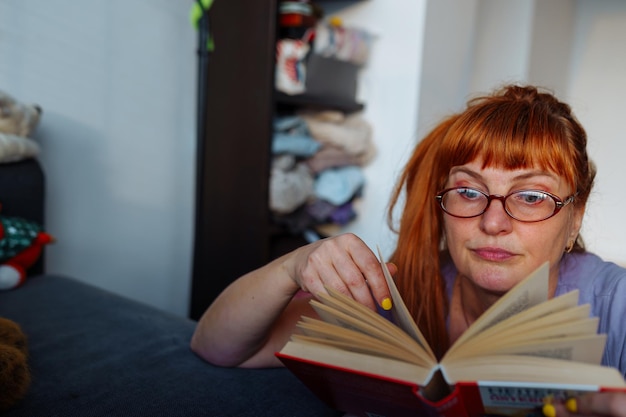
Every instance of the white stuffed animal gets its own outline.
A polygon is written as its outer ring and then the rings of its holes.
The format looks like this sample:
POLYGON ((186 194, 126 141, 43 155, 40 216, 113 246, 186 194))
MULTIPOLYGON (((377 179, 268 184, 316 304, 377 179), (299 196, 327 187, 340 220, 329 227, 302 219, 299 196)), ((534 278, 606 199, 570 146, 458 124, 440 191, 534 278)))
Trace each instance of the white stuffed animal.
POLYGON ((29 137, 40 121, 42 110, 38 105, 29 105, 20 103, 11 96, 0 90, 0 163, 17 161, 38 155, 39 151, 39 145, 29 137))
POLYGON ((29 105, 20 103, 11 96, 4 92, 0 91, 0 132, 25 137, 29 137, 32 132, 39 122, 43 110, 37 105, 29 105))

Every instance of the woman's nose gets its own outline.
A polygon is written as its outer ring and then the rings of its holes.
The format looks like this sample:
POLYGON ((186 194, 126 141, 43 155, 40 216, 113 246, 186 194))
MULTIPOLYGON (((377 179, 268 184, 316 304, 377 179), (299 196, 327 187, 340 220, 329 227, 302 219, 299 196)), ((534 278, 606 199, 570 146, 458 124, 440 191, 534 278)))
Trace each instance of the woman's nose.
POLYGON ((511 227, 513 219, 506 212, 503 199, 492 199, 485 212, 481 216, 481 228, 485 233, 492 234, 506 233, 511 230, 511 227))

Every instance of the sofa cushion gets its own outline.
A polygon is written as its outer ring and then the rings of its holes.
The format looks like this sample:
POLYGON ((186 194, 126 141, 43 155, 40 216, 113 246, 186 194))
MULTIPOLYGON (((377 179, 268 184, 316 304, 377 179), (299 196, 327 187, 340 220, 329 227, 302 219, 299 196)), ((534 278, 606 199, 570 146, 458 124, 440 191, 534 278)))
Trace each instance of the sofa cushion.
POLYGON ((235 369, 215 367, 198 358, 188 347, 195 326, 195 322, 116 295, 70 278, 52 275, 44 275, 28 279, 25 285, 15 290, 0 293, 0 315, 18 322, 29 339, 30 363, 33 381, 27 398, 4 416, 271 416, 331 416, 339 414, 321 403, 288 371, 282 368, 261 370, 235 369))

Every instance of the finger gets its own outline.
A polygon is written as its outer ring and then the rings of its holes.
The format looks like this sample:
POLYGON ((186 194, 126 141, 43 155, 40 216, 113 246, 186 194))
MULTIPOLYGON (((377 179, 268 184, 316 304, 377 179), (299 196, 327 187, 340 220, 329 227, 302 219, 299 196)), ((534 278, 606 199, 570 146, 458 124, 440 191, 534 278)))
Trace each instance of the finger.
POLYGON ((398 271, 398 268, 394 263, 388 262, 386 264, 389 271, 392 277, 394 278, 398 271))
POLYGON ((367 274, 371 274, 371 270, 380 273, 380 267, 374 254, 364 242, 354 234, 346 234, 327 240, 317 253, 311 254, 314 259, 311 263, 320 273, 321 278, 324 284, 332 287, 371 309, 375 311, 377 302, 373 297, 367 279, 367 274), (329 265, 333 267, 334 271, 323 269, 329 265))
POLYGON ((306 254, 304 264, 300 271, 298 280, 301 288, 314 294, 326 293, 325 286, 330 287, 352 298, 375 311, 377 305, 385 304, 388 308, 390 301, 389 292, 378 259, 365 243, 353 233, 330 238, 310 246, 301 253, 306 254))
POLYGON ((354 261, 366 257, 375 258, 371 251, 360 238, 353 234, 345 234, 332 238, 326 239, 308 254, 307 265, 306 269, 312 274, 305 279, 312 281, 310 285, 319 285, 328 286, 352 298, 370 308, 374 310, 376 304, 371 294, 359 262, 354 261), (319 279, 319 284, 314 283, 315 279, 319 279))
MULTIPOLYGON (((335 239, 329 239, 308 254, 306 265, 302 272, 303 282, 312 294, 327 293, 326 287, 332 288, 347 296, 366 304, 372 304, 371 295, 364 296, 364 289, 367 289, 367 285, 361 272, 353 261, 351 256, 345 248, 341 245, 341 241, 350 240, 342 237, 335 239)), ((344 246, 348 247, 351 245, 347 244, 344 246)))
MULTIPOLYGON (((572 417, 572 414, 566 409, 565 404, 559 403, 553 403, 555 404, 544 405, 542 410, 545 417, 550 417, 554 416, 559 417, 572 417)), ((579 417, 581 416, 575 415, 579 417)))
POLYGON ((366 278, 362 269, 355 261, 352 257, 341 257, 335 264, 337 274, 345 285, 348 294, 357 301, 362 304, 373 310, 376 310, 376 302, 371 294, 369 283, 366 278))
MULTIPOLYGON (((391 295, 389 290, 389 286, 386 282, 383 292, 383 297, 380 302, 381 307, 385 310, 391 310, 393 306, 391 295), (388 293, 384 293, 385 290, 388 293)), ((386 263, 387 270, 393 279, 396 274, 398 270, 396 265, 392 263, 386 263)))
POLYGON ((326 287, 328 286, 346 295, 350 295, 350 292, 345 285, 338 274, 332 262, 326 261, 314 253, 309 256, 307 265, 302 271, 300 280, 302 289, 309 292, 317 297, 320 294, 328 294, 326 287))
POLYGON ((596 415, 618 417, 626 417, 626 393, 622 392, 606 392, 604 393, 596 393, 583 395, 570 402, 568 408, 572 411, 578 413, 575 415, 596 415))
MULTIPOLYGON (((376 304, 386 310, 390 310, 392 307, 392 303, 389 289, 383 271, 381 264, 376 256, 368 248, 367 251, 360 256, 355 258, 355 262, 365 278, 367 282, 370 296, 374 298, 376 304)), ((395 273, 397 269, 394 264, 393 268, 395 273)))

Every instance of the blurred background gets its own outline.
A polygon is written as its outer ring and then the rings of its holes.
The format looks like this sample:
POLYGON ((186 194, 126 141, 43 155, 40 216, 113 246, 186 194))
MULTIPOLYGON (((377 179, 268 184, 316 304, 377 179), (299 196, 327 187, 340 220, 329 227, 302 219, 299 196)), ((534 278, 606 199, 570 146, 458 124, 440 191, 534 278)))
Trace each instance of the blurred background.
MULTIPOLYGON (((273 233, 273 225, 239 224, 231 218, 218 218, 213 221, 242 228, 243 238, 231 242, 195 221, 198 198, 196 163, 225 157, 212 146, 214 118, 221 118, 219 103, 228 111, 229 95, 214 83, 246 85, 249 93, 238 98, 243 110, 240 125, 256 107, 266 120, 258 136, 269 142, 279 109, 308 107, 294 101, 294 92, 275 97, 272 84, 253 84, 254 77, 274 71, 275 48, 241 48, 218 30, 226 26, 244 42, 254 41, 254 19, 260 19, 268 42, 298 37, 275 30, 281 25, 280 1, 258 2, 254 7, 241 0, 216 0, 212 8, 215 48, 208 65, 220 68, 220 56, 261 56, 265 66, 248 65, 237 81, 226 68, 220 80, 213 74, 207 93, 214 102, 207 116, 204 158, 198 157, 196 114, 198 107, 198 32, 189 21, 193 0, 57 0, 0 0, 0 88, 23 102, 38 103, 44 114, 33 138, 41 145, 40 161, 47 176, 46 227, 58 240, 46 249, 46 268, 181 315, 188 315, 194 292, 217 291, 239 272, 222 270, 216 264, 248 266, 245 255, 246 236, 273 233), (234 256, 199 265, 193 251, 207 250, 207 260, 217 245, 234 256), (225 275, 210 291, 196 282, 210 280, 212 275, 225 275)), ((395 243, 386 223, 386 209, 392 186, 413 145, 442 117, 463 107, 468 98, 508 82, 533 83, 552 89, 562 99, 570 103, 589 135, 589 150, 599 169, 582 232, 589 249, 608 259, 626 265, 626 194, 621 191, 626 173, 623 113, 626 107, 626 3, 621 0, 393 0, 327 1, 317 2, 324 15, 318 21, 364 31, 370 36, 367 60, 358 64, 354 107, 346 111, 364 123, 376 154, 359 169, 362 181, 348 221, 337 221, 332 228, 314 229, 319 234, 352 231, 373 248, 378 244, 388 256, 395 243)), ((226 161, 232 171, 214 172, 205 167, 202 176, 216 183, 203 191, 226 188, 231 199, 242 177, 269 182, 272 161, 269 148, 262 165, 266 176, 251 171, 243 159, 231 158, 226 161)), ((245 215, 257 204, 267 208, 267 201, 253 201, 242 192, 225 212, 245 215)), ((205 204, 226 201, 220 194, 201 197, 205 204)), ((243 154, 248 145, 234 133, 231 139, 243 154)), ((195 312, 202 310, 211 298, 199 297, 195 312)), ((331 100, 328 108, 339 112, 347 110, 331 100)), ((260 196, 271 192, 269 185, 260 188, 260 196)))

